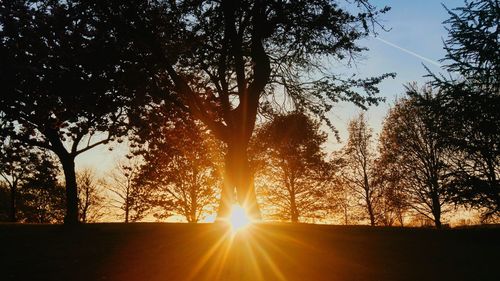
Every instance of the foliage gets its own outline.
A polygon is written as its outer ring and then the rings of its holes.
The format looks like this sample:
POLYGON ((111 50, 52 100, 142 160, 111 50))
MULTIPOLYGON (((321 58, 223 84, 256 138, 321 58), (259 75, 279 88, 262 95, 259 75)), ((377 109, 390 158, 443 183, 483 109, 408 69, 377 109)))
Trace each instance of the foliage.
POLYGON ((42 151, 24 146, 21 142, 8 138, 0 145, 0 172, 2 187, 1 203, 3 211, 2 221, 46 223, 61 222, 64 209, 64 191, 59 184, 57 178, 59 170, 55 165, 51 155, 42 151))
POLYGON ((63 223, 65 207, 65 188, 59 183, 58 178, 60 171, 54 162, 53 157, 47 153, 44 153, 40 162, 36 167, 36 176, 27 180, 20 190, 20 201, 19 208, 21 221, 31 223, 63 223))
POLYGON ((153 209, 154 216, 158 219, 165 219, 174 215, 183 217, 188 222, 195 223, 214 213, 217 195, 221 182, 221 173, 220 168, 222 157, 219 153, 220 149, 220 143, 213 139, 209 132, 202 126, 188 117, 185 112, 177 112, 177 117, 169 111, 153 111, 148 120, 157 120, 159 125, 153 126, 150 131, 142 129, 141 134, 137 135, 133 143, 137 148, 136 154, 140 154, 144 160, 139 166, 134 183, 148 190, 149 197, 148 201, 153 209))
POLYGON ((253 162, 260 162, 260 166, 256 172, 259 185, 259 194, 262 194, 262 200, 271 216, 283 220, 290 220, 291 222, 308 221, 324 217, 326 209, 324 200, 330 167, 325 160, 325 155, 323 148, 327 138, 326 133, 320 131, 320 124, 302 112, 295 112, 285 115, 277 115, 269 122, 263 125, 258 131, 254 141, 258 159, 253 162))
POLYGON ((192 117, 201 121, 218 139, 226 144, 226 163, 224 192, 222 193, 220 211, 223 217, 228 210, 235 190, 240 204, 245 204, 252 215, 259 217, 247 156, 248 143, 253 133, 258 112, 265 113, 275 112, 279 105, 280 97, 292 98, 295 107, 299 107, 332 126, 325 115, 337 101, 343 100, 352 102, 362 107, 379 102, 377 84, 392 74, 364 79, 356 77, 343 78, 331 72, 324 61, 350 61, 366 49, 357 45, 357 41, 373 32, 379 16, 390 9, 378 9, 365 0, 355 0, 350 8, 343 8, 340 1, 323 0, 317 1, 179 1, 151 2, 147 9, 137 13, 131 2, 111 1, 108 8, 123 27, 125 36, 132 36, 132 44, 147 46, 147 54, 153 54, 163 70, 157 76, 162 78, 166 89, 173 91, 182 107, 188 109, 192 117), (355 88, 363 90, 368 94, 363 96, 355 88))
POLYGON ((342 151, 334 151, 329 164, 330 168, 328 183, 326 190, 326 206, 328 211, 328 215, 333 219, 338 219, 339 222, 345 225, 354 224, 360 216, 356 200, 353 195, 349 186, 348 181, 344 175, 346 162, 342 155, 342 151))
POLYGON ((379 187, 381 192, 379 205, 380 211, 379 218, 380 224, 387 226, 393 225, 397 223, 400 227, 405 225, 405 219, 410 212, 409 196, 405 189, 405 184, 409 184, 405 180, 405 170, 400 168, 390 157, 386 157, 387 153, 386 148, 382 142, 386 141, 385 131, 382 131, 379 138, 379 155, 375 162, 375 184, 379 187))
POLYGON ((19 191, 28 181, 36 176, 36 169, 41 160, 39 152, 33 150, 29 150, 18 141, 7 138, 0 143, 0 175, 2 180, 8 189, 8 195, 9 205, 8 212, 9 220, 13 222, 17 221, 19 198, 19 191))
POLYGON ((0 174, 1 180, 5 185, 5 196, 3 196, 4 202, 9 207, 5 210, 9 221, 14 222, 18 221, 31 222, 59 222, 60 218, 61 204, 64 203, 64 193, 61 193, 60 187, 57 181, 58 169, 53 162, 51 155, 40 150, 28 147, 18 140, 5 137, 0 145, 0 174))
MULTIPOLYGON (((407 194, 410 206, 414 210, 432 220, 438 228, 442 225, 441 218, 447 203, 451 203, 447 194, 450 178, 449 158, 452 152, 445 146, 439 134, 441 130, 439 116, 435 114, 428 108, 421 107, 415 98, 408 97, 398 100, 385 119, 380 141, 383 162, 390 173, 395 172, 392 177, 399 181, 398 186, 407 194)), ((406 87, 408 92, 419 92, 421 98, 431 102, 437 96, 432 91, 431 87, 427 86, 420 89, 414 84, 406 87)))
POLYGON ((342 157, 344 161, 344 166, 343 177, 353 193, 365 210, 372 226, 376 224, 378 219, 378 204, 381 197, 381 190, 380 185, 376 183, 375 159, 376 159, 372 129, 368 125, 364 113, 360 113, 356 118, 351 120, 348 125, 348 130, 349 136, 346 144, 342 150, 342 157))
POLYGON ((111 179, 107 183, 108 189, 111 193, 110 196, 111 206, 116 209, 120 210, 119 218, 123 219, 125 223, 138 221, 142 219, 149 213, 151 208, 150 203, 151 199, 150 197, 152 192, 148 190, 148 186, 138 183, 136 179, 139 173, 140 163, 138 159, 127 155, 127 160, 118 162, 114 170, 109 177, 111 179))
POLYGON ((126 47, 126 43, 116 37, 111 20, 98 12, 97 6, 100 1, 61 1, 41 0, 37 1, 17 0, 15 1, 3 1, 0 5, 0 61, 0 84, 2 93, 0 97, 0 112, 5 123, 2 127, 1 136, 9 136, 31 146, 35 146, 53 151, 60 159, 65 175, 67 194, 67 223, 76 223, 78 207, 74 163, 74 158, 78 155, 121 136, 127 131, 125 113, 128 108, 146 94, 151 89, 146 86, 150 78, 137 62, 141 62, 138 52, 126 47))
POLYGON ((441 124, 440 138, 452 149, 456 152, 454 180, 449 189, 455 202, 483 210, 485 218, 500 215, 500 96, 500 36, 498 32, 500 17, 500 5, 498 1, 484 0, 467 1, 464 6, 448 11, 450 17, 445 23, 448 27, 449 36, 445 42, 446 55, 442 61, 448 64, 444 67, 457 78, 440 76, 431 73, 430 76, 433 80, 433 85, 439 88, 439 93, 433 104, 422 102, 424 106, 432 107, 440 116, 441 124))

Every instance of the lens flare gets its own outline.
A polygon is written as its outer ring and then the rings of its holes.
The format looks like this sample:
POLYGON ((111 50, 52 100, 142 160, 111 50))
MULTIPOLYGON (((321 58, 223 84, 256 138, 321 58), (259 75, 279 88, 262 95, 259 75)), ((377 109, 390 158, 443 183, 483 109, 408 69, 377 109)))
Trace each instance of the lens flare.
POLYGON ((233 205, 230 218, 229 219, 230 224, 233 232, 236 232, 248 226, 251 222, 250 218, 249 218, 245 209, 238 205, 233 205))

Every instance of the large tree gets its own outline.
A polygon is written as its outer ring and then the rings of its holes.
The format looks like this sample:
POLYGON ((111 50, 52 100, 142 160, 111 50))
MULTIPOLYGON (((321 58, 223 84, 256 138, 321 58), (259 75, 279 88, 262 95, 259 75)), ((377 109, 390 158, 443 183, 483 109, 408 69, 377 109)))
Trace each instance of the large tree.
POLYGON ((122 1, 115 1, 111 4, 106 3, 108 9, 118 11, 112 13, 118 22, 121 17, 126 35, 136 35, 133 40, 138 44, 149 46, 164 69, 158 76, 164 78, 165 87, 177 94, 180 102, 195 118, 201 120, 217 138, 226 144, 224 186, 219 207, 219 216, 225 217, 235 199, 255 217, 260 217, 253 183, 252 174, 249 168, 247 147, 255 127, 257 113, 274 109, 282 98, 287 97, 327 123, 326 113, 339 100, 351 101, 360 106, 377 103, 379 99, 373 96, 378 92, 376 85, 386 76, 363 79, 352 77, 343 79, 335 74, 325 61, 350 61, 366 49, 356 44, 357 40, 370 35, 380 14, 386 12, 388 8, 378 10, 366 0, 355 0, 352 7, 344 7, 344 1, 321 0, 317 1, 275 1, 224 0, 220 1, 183 1, 151 2, 147 13, 137 13, 135 9, 126 8, 122 1), (365 90, 366 96, 360 94, 354 88, 365 90))
POLYGON ((345 163, 343 176, 353 192, 355 193, 356 198, 359 198, 372 226, 376 225, 378 218, 378 211, 377 209, 381 194, 380 184, 376 182, 376 173, 375 169, 376 153, 374 145, 373 133, 373 129, 369 127, 364 113, 360 113, 357 117, 351 120, 348 125, 348 130, 349 136, 346 144, 343 149, 343 156, 345 163))
POLYGON ((254 141, 261 162, 259 169, 255 171, 259 182, 259 194, 263 195, 261 199, 270 209, 271 215, 281 220, 288 220, 294 223, 317 219, 324 219, 324 214, 326 210, 325 198, 328 175, 330 171, 328 163, 325 159, 326 155, 323 149, 327 136, 319 129, 320 124, 301 112, 294 112, 286 115, 277 115, 269 122, 263 125, 257 132, 254 141))
POLYGON ((9 136, 28 145, 50 150, 58 156, 64 172, 66 189, 66 223, 78 223, 78 195, 75 171, 75 157, 99 145, 104 144, 123 134, 127 129, 123 126, 125 106, 133 98, 125 97, 126 93, 138 93, 139 97, 150 90, 138 81, 150 80, 151 75, 146 75, 137 62, 148 61, 143 54, 139 60, 134 56, 135 52, 116 37, 110 20, 97 12, 95 8, 99 1, 57 1, 43 0, 37 1, 18 0, 14 1, 3 1, 0 5, 0 83, 1 88, 0 103, 0 111, 5 122, 0 136, 9 136))
MULTIPOLYGON (((387 163, 386 168, 396 170, 402 182, 400 186, 408 196, 409 204, 414 210, 432 220, 437 227, 441 227, 443 208, 450 202, 447 193, 447 189, 450 182, 450 172, 448 163, 450 153, 439 135, 441 129, 439 119, 429 108, 419 106, 415 98, 401 98, 391 109, 385 120, 380 141, 382 154, 381 158, 387 163)), ((414 84, 407 87, 407 92, 420 92, 421 97, 430 101, 436 97, 429 86, 420 89, 414 84)))
POLYGON ((465 2, 464 6, 448 11, 450 18, 444 22, 447 27, 449 35, 445 42, 446 54, 442 61, 447 69, 451 74, 452 78, 431 74, 434 86, 439 87, 438 99, 432 105, 424 102, 424 106, 433 106, 435 111, 441 116, 442 123, 441 138, 453 149, 457 151, 456 156, 462 155, 456 159, 454 181, 450 189, 454 197, 455 202, 462 203, 484 211, 484 218, 499 216, 500 212, 500 37, 499 33, 500 11, 500 2, 496 0, 474 0, 465 2))

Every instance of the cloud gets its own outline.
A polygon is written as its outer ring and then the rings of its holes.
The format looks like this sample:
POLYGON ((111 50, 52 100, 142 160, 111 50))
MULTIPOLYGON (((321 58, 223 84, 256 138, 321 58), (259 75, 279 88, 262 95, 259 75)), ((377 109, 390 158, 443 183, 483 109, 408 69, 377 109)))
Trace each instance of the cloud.
POLYGON ((428 58, 418 54, 412 51, 402 47, 383 39, 379 37, 373 37, 377 40, 387 45, 402 51, 413 56, 418 58, 422 60, 432 64, 438 67, 442 67, 442 66, 439 62, 428 58))

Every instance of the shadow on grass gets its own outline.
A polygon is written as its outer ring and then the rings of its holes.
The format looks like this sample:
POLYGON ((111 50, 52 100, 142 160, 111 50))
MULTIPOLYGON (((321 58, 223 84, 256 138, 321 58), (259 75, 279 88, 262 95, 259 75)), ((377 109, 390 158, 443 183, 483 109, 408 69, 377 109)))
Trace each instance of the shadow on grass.
POLYGON ((89 224, 71 228, 54 225, 24 225, 0 224, 0 280, 206 280, 356 280, 360 281, 421 280, 496 280, 500 280, 499 262, 500 258, 500 228, 484 228, 437 230, 432 229, 352 227, 312 225, 260 224, 251 226, 235 234, 223 225, 211 224, 192 225, 186 224, 164 224, 144 223, 140 224, 89 224))

